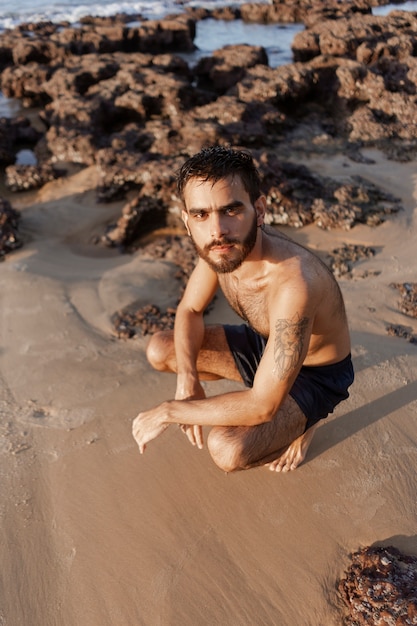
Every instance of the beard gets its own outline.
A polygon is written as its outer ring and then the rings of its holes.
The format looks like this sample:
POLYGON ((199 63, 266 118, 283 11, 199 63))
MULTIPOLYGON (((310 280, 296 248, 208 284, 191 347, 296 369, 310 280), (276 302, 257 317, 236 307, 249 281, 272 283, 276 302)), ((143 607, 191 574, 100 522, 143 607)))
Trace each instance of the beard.
POLYGON ((257 218, 256 214, 249 230, 243 241, 236 239, 224 237, 218 240, 214 240, 209 244, 203 248, 199 247, 191 236, 193 244, 199 256, 218 274, 230 273, 238 269, 254 247, 257 236, 257 218), (226 255, 215 262, 210 256, 210 250, 215 247, 224 245, 233 245, 233 257, 226 255))

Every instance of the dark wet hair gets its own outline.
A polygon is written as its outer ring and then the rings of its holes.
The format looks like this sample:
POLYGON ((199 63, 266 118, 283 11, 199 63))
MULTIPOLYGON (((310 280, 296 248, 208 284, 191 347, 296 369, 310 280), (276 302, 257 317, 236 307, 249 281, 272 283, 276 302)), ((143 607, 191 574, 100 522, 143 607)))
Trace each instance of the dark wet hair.
POLYGON ((261 194, 259 173, 249 152, 220 146, 213 146, 204 149, 187 160, 180 169, 177 176, 177 189, 182 200, 184 200, 184 192, 186 185, 190 179, 195 178, 213 182, 213 184, 219 180, 232 175, 238 175, 241 179, 245 189, 249 195, 252 204, 258 199, 261 194))

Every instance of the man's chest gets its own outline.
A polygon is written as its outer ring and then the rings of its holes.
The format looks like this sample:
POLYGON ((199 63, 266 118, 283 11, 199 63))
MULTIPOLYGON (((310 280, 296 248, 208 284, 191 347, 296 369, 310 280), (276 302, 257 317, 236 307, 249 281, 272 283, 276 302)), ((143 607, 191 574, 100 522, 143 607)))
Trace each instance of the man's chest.
POLYGON ((269 337, 269 321, 268 308, 265 293, 265 289, 255 281, 246 282, 234 280, 232 276, 220 278, 220 285, 225 296, 228 302, 234 311, 255 330, 265 337, 269 337))

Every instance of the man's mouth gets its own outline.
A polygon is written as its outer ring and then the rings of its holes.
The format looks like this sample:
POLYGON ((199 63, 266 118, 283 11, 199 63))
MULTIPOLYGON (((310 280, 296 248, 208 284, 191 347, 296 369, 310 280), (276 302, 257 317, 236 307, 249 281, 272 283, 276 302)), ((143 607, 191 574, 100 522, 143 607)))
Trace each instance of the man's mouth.
POLYGON ((210 249, 210 250, 220 252, 224 252, 229 250, 234 246, 231 244, 224 244, 220 245, 211 246, 210 249))
POLYGON ((210 245, 209 248, 210 251, 221 252, 226 252, 230 250, 230 249, 234 247, 234 242, 226 241, 228 242, 215 242, 210 245))

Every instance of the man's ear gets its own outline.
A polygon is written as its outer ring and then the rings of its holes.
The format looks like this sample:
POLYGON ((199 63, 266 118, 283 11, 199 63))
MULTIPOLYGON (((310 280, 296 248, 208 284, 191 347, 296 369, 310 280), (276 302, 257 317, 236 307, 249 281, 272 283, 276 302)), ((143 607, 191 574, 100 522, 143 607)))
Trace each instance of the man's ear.
POLYGON ((182 219, 186 229, 189 236, 191 236, 191 233, 189 228, 188 223, 189 216, 187 212, 183 208, 181 215, 182 219))
POLYGON ((267 207, 265 195, 260 195, 257 200, 256 200, 254 205, 257 215, 257 226, 262 226, 264 223, 264 219, 267 207))

